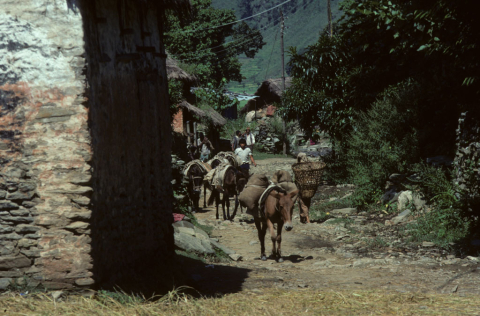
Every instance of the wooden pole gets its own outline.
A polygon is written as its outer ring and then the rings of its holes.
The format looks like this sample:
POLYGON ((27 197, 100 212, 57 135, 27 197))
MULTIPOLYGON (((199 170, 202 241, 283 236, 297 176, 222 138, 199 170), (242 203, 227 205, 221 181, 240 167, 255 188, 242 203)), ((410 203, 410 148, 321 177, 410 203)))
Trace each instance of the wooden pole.
MULTIPOLYGON (((285 91, 285 77, 284 56, 284 18, 282 10, 280 10, 281 20, 281 35, 280 39, 281 53, 282 75, 282 91, 285 91)), ((283 131, 284 135, 283 144, 283 154, 286 158, 287 153, 287 149, 286 138, 287 138, 286 133, 286 127, 285 118, 283 118, 283 131)))
POLYGON ((333 35, 332 17, 331 6, 331 0, 327 0, 327 4, 328 20, 329 36, 332 37, 333 35))
POLYGON ((191 134, 190 127, 190 121, 188 121, 186 122, 187 132, 187 137, 189 146, 191 143, 192 145, 191 137, 190 132, 191 134))

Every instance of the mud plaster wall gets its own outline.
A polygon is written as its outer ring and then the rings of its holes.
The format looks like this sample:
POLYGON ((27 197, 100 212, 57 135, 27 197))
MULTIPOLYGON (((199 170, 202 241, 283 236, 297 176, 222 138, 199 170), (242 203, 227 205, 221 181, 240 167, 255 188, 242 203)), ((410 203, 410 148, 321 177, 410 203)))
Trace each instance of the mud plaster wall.
POLYGON ((168 271, 173 253, 173 233, 171 229, 171 202, 168 197, 170 178, 170 145, 164 59, 157 21, 157 9, 144 7, 133 1, 3 0, 0 18, 0 284, 24 279, 53 288, 90 287, 97 285, 131 287, 139 284, 153 288, 168 287, 172 280, 168 271))

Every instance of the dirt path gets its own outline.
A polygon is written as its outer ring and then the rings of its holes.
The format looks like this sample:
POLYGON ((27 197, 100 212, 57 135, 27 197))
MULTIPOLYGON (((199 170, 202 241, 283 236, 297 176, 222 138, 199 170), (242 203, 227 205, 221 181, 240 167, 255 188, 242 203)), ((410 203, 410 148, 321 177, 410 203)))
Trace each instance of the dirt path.
MULTIPOLYGON (((214 227, 212 237, 217 238, 221 243, 243 257, 240 261, 216 264, 212 266, 203 266, 191 272, 194 287, 203 292, 211 294, 244 291, 260 292, 264 289, 274 287, 293 290, 305 288, 352 290, 378 290, 404 292, 443 293, 453 293, 457 295, 480 294, 480 266, 477 261, 468 259, 456 259, 439 254, 432 250, 418 254, 407 251, 399 252, 391 247, 386 247, 381 250, 361 247, 359 240, 370 231, 376 229, 360 222, 351 226, 359 233, 353 239, 349 237, 349 232, 344 226, 327 223, 300 224, 298 217, 298 207, 294 212, 294 229, 290 232, 283 232, 282 251, 285 261, 279 264, 272 259, 260 261, 260 248, 256 230, 251 217, 245 214, 238 214, 234 222, 215 219, 215 212, 213 208, 207 208, 204 212, 196 214, 200 223, 214 227)), ((262 172, 272 173, 276 169, 290 167, 292 159, 278 160, 274 162, 261 160, 262 172)), ((271 242, 267 232, 266 241, 267 255, 271 250, 271 242)), ((331 187, 324 186, 322 190, 331 190, 331 187)))

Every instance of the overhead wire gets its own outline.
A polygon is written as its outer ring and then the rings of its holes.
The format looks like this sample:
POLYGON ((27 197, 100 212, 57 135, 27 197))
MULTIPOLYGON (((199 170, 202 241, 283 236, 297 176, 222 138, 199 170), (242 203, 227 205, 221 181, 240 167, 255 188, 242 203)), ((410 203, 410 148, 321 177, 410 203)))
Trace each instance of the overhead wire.
MULTIPOLYGON (((177 56, 181 56, 191 54, 195 54, 199 52, 205 51, 210 49, 214 49, 231 43, 236 42, 243 39, 247 37, 249 37, 249 35, 246 35, 241 37, 224 43, 219 45, 203 49, 195 51, 196 52, 191 52, 180 54, 174 55, 177 56)), ((261 31, 264 31, 272 27, 274 27, 276 22, 280 20, 281 19, 276 19, 272 21, 274 22, 269 22, 270 26, 266 26, 260 29, 257 30, 261 31)), ((253 37, 252 40, 256 38, 258 37, 253 37)))
POLYGON ((287 0, 282 3, 275 6, 271 8, 258 13, 245 18, 241 19, 235 21, 220 25, 210 27, 201 29, 197 29, 180 31, 174 32, 177 33, 187 33, 196 32, 213 29, 231 25, 240 22, 247 20, 265 13, 270 11, 287 3, 293 1, 291 0, 287 0))
MULTIPOLYGON (((195 52, 191 52, 177 55, 175 56, 179 56, 191 54, 196 54, 196 53, 224 46, 226 44, 232 43, 242 39, 246 37, 248 37, 248 35, 243 37, 242 37, 217 46, 212 47, 199 50, 195 52)), ((230 46, 222 50, 213 53, 215 53, 218 57, 218 53, 226 51, 231 48, 236 47, 240 45, 256 39, 258 37, 255 37, 251 39, 243 42, 236 45, 230 46)), ((177 61, 183 61, 195 59, 199 59, 206 56, 210 55, 211 52, 198 56, 197 56, 181 59, 177 59, 177 61)), ((271 23, 270 21, 269 24, 274 24, 265 27, 260 30, 264 31, 274 26, 275 26, 276 21, 277 22, 282 18, 276 18, 278 19, 274 19, 271 23)), ((295 5, 287 14, 293 13, 293 11, 298 8, 295 5)), ((275 41, 278 34, 278 29, 275 37, 275 41)))

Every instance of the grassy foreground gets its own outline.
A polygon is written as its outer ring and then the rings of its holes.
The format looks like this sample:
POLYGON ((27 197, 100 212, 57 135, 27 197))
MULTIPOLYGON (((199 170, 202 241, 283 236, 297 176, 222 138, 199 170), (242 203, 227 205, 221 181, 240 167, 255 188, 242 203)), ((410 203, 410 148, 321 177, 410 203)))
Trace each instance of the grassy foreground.
POLYGON ((309 289, 292 291, 273 289, 266 289, 260 293, 246 292, 231 294, 216 298, 202 298, 198 299, 176 292, 172 292, 154 301, 144 301, 140 299, 120 300, 104 295, 97 295, 91 298, 71 295, 61 301, 55 300, 47 294, 39 294, 23 297, 18 294, 6 293, 0 296, 0 310, 2 314, 7 315, 139 315, 293 315, 299 314, 304 315, 475 315, 480 309, 480 299, 476 297, 460 297, 456 295, 436 294, 401 293, 388 293, 377 291, 338 292, 330 290, 322 291, 309 289))

